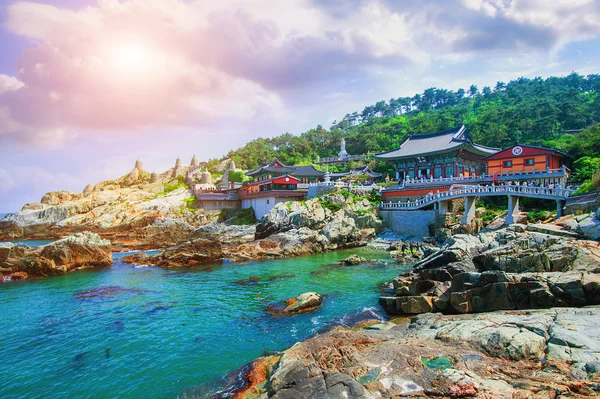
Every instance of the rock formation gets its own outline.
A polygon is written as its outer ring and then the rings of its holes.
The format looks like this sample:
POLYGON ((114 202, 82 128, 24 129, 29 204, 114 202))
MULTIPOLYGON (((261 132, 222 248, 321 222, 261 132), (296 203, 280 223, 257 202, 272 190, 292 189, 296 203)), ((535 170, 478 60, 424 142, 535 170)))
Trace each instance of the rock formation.
POLYGON ((394 295, 380 298, 380 302, 389 314, 417 314, 431 312, 456 313, 473 313, 507 309, 530 309, 560 306, 580 306, 600 304, 600 262, 600 250, 598 242, 582 241, 558 235, 540 233, 520 225, 513 225, 508 228, 492 232, 481 233, 477 236, 457 235, 447 240, 439 250, 416 263, 412 272, 405 273, 394 280, 394 295))
POLYGON ((564 308, 545 310, 498 312, 465 316, 420 315, 407 322, 367 324, 367 329, 337 329, 314 337, 295 345, 274 357, 262 358, 252 364, 248 385, 240 390, 234 397, 238 399, 265 398, 278 399, 339 398, 355 399, 415 397, 449 398, 462 397, 493 398, 550 398, 567 397, 580 399, 600 396, 600 349, 599 306, 582 309, 564 308))
POLYGON ((285 300, 285 308, 280 308, 277 306, 271 306, 267 309, 272 313, 277 314, 288 314, 288 315, 312 312, 321 306, 323 300, 321 296, 314 292, 307 292, 309 293, 304 293, 292 298, 285 300))
POLYGON ((162 267, 184 267, 195 266, 211 262, 220 261, 223 257, 221 242, 214 240, 196 239, 192 241, 182 243, 164 250, 155 255, 151 256, 143 254, 137 254, 130 257, 124 258, 124 262, 129 263, 154 265, 162 267))
POLYGON ((128 187, 134 184, 139 184, 145 179, 147 174, 143 168, 142 163, 138 158, 135 164, 134 169, 128 174, 123 183, 124 187, 128 187))
POLYGON ((110 242, 93 233, 82 232, 38 248, 32 248, 22 244, 0 243, 0 275, 11 277, 16 273, 21 276, 25 273, 29 276, 36 277, 63 274, 77 269, 91 267, 107 267, 112 265, 111 248, 110 242))

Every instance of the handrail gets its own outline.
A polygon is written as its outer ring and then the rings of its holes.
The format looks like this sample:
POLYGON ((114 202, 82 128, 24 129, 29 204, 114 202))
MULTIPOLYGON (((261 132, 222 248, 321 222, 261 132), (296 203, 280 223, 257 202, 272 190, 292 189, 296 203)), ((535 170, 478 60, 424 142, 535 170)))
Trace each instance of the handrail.
MULTIPOLYGON (((449 184, 461 182, 474 182, 493 181, 494 177, 494 174, 485 174, 481 175, 476 175, 451 177, 429 178, 418 178, 414 179, 406 178, 400 185, 389 187, 388 190, 392 190, 411 186, 424 185, 449 184)), ((550 169, 500 173, 495 175, 497 179, 503 179, 510 178, 515 179, 536 178, 536 176, 549 175, 557 175, 549 177, 556 177, 566 175, 568 175, 570 171, 565 165, 561 168, 557 169, 550 169)))
POLYGON ((451 189, 445 192, 431 193, 425 196, 412 201, 400 202, 388 202, 380 204, 380 209, 417 209, 428 205, 443 199, 450 199, 465 196, 478 196, 482 194, 513 194, 518 196, 537 197, 541 198, 552 197, 557 200, 564 200, 568 198, 574 190, 566 189, 559 187, 554 188, 513 185, 489 186, 484 186, 479 185, 475 186, 467 186, 456 189, 451 189))

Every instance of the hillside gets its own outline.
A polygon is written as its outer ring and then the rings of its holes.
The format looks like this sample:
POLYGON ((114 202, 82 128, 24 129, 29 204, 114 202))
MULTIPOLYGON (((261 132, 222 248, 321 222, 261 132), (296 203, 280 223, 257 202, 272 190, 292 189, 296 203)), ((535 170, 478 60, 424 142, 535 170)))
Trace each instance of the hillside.
MULTIPOLYGON (((237 149, 231 151, 223 158, 232 158, 242 169, 252 169, 275 157, 288 164, 305 164, 338 153, 341 136, 346 138, 348 152, 352 154, 371 153, 388 150, 400 144, 408 135, 442 130, 465 123, 474 141, 487 146, 504 147, 515 143, 552 145, 564 150, 575 159, 585 156, 600 158, 600 98, 600 74, 584 76, 573 73, 568 76, 530 79, 520 78, 507 83, 499 82, 492 88, 487 86, 480 89, 473 85, 466 90, 462 89, 455 91, 439 88, 430 88, 412 97, 399 97, 367 106, 360 112, 347 113, 339 122, 335 121, 328 130, 320 125, 299 135, 287 133, 271 138, 258 138, 237 149), (577 135, 563 134, 563 131, 586 129, 577 135)), ((387 165, 376 165, 378 171, 387 172, 387 165)), ((216 165, 221 160, 212 160, 208 166, 216 165)))

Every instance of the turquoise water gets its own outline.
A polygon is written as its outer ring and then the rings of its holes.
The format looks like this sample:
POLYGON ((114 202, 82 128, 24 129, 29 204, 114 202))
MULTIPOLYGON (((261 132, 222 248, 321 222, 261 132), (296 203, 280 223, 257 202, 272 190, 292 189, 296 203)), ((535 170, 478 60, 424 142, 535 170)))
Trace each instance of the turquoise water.
POLYGON ((159 268, 137 268, 120 262, 121 254, 115 254, 115 264, 111 269, 76 272, 63 276, 0 285, 0 330, 3 334, 0 349, 0 398, 169 398, 197 396, 202 390, 199 386, 236 369, 267 351, 284 349, 326 327, 330 322, 372 307, 376 308, 381 283, 390 280, 408 266, 389 263, 377 263, 348 267, 330 265, 354 252, 371 259, 387 259, 387 253, 363 250, 335 252, 307 257, 257 262, 227 263, 186 270, 166 270, 159 268), (325 296, 322 308, 310 314, 290 316, 271 316, 264 309, 268 305, 307 291, 315 291, 325 296))

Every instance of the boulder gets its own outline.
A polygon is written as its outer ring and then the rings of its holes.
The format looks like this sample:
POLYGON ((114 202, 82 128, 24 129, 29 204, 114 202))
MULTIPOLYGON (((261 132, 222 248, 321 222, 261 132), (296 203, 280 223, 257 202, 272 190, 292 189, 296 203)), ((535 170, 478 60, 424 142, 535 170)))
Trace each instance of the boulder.
POLYGON ((356 254, 352 254, 354 255, 351 255, 339 262, 340 265, 347 265, 345 266, 358 265, 367 262, 367 259, 361 257, 356 254))
POLYGON ((166 249, 153 256, 141 259, 127 259, 133 261, 137 264, 141 263, 148 264, 148 263, 162 267, 181 267, 194 266, 212 262, 220 261, 224 257, 221 242, 213 239, 211 240, 199 238, 191 241, 185 242, 166 249))
POLYGON ((311 312, 315 310, 322 305, 322 297, 314 292, 308 292, 299 295, 293 298, 285 300, 286 307, 279 313, 286 314, 291 314, 306 313, 311 312))
POLYGON ((0 273, 5 274, 11 274, 17 272, 23 272, 31 276, 42 276, 64 274, 76 269, 94 267, 108 267, 112 265, 112 258, 111 243, 94 233, 82 232, 37 248, 30 248, 26 246, 15 246, 12 250, 11 257, 0 263, 0 273))

